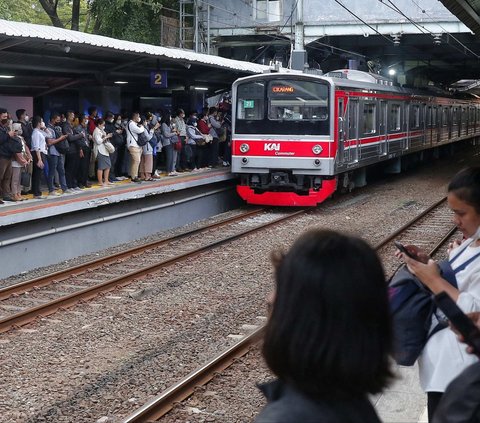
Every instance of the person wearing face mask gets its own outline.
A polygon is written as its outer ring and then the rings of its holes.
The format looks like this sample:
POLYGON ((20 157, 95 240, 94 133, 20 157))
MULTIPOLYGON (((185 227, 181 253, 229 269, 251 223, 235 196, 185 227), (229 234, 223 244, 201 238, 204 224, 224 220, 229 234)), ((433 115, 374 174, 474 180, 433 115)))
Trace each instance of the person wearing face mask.
POLYGON ((15 154, 14 159, 12 162, 11 193, 13 201, 22 201, 21 192, 21 174, 22 168, 26 168, 27 165, 32 161, 32 157, 29 149, 27 145, 25 140, 22 135, 22 128, 21 123, 17 122, 12 125, 12 129, 15 131, 16 135, 22 144, 22 151, 15 154))
MULTIPOLYGON (((9 121, 8 117, 8 113, 6 109, 0 107, 0 195, 7 200, 11 200, 10 185, 12 173, 12 169, 11 165, 12 159, 12 152, 9 147, 9 139, 15 136, 15 132, 8 125, 9 121)), ((2 200, 0 200, 0 204, 4 204, 2 200)))
POLYGON ((115 122, 115 116, 112 112, 108 111, 105 116, 105 131, 107 135, 111 134, 110 141, 115 148, 115 151, 112 153, 110 153, 110 158, 111 164, 109 176, 109 182, 118 182, 118 179, 116 178, 115 169, 118 157, 118 151, 117 144, 118 140, 116 135, 118 134, 115 122))
POLYGON ((105 132, 105 121, 101 118, 97 120, 97 126, 93 132, 94 148, 96 147, 97 153, 96 155, 97 159, 97 176, 99 184, 104 187, 107 187, 115 184, 109 181, 109 176, 111 165, 110 155, 108 151, 105 146, 105 143, 111 139, 112 135, 105 132))
POLYGON ((138 138, 138 134, 143 133, 145 128, 141 124, 141 120, 140 115, 137 111, 131 114, 131 119, 127 125, 127 139, 126 143, 128 150, 130 154, 130 175, 132 182, 141 183, 141 181, 138 177, 139 167, 141 159, 142 152, 142 148, 137 143, 138 138))
POLYGON ((54 145, 67 139, 69 135, 63 135, 61 127, 61 116, 57 113, 53 113, 47 126, 47 145, 49 146, 47 159, 48 161, 48 179, 47 179, 50 196, 57 196, 62 194, 57 193, 54 186, 55 172, 58 172, 59 179, 62 193, 68 193, 75 192, 67 187, 65 173, 65 160, 64 155, 59 152, 54 145))
MULTIPOLYGON (((412 258, 397 250, 396 255, 405 262, 409 270, 413 274, 434 294, 444 291, 453 299, 464 313, 479 312, 480 308, 480 167, 472 167, 464 169, 455 175, 449 185, 447 198, 449 206, 453 213, 453 220, 458 229, 463 235, 463 239, 451 243, 449 247, 449 262, 455 276, 456 286, 449 283, 442 275, 436 262, 414 245, 405 246, 412 258)), ((478 361, 476 357, 468 355, 460 344, 454 332, 446 327, 430 336, 418 360, 421 387, 427 394, 429 422, 430 422, 448 384, 468 366, 478 361)))
POLYGON ((186 145, 186 136, 187 136, 186 132, 185 113, 183 109, 178 109, 175 117, 172 122, 174 123, 178 133, 182 147, 177 157, 177 161, 176 166, 177 171, 183 172, 189 170, 187 163, 185 147, 186 145))
POLYGON ((33 161, 32 182, 32 189, 34 198, 39 199, 47 198, 42 196, 41 187, 41 179, 44 167, 47 160, 47 145, 46 138, 47 134, 45 130, 46 128, 42 118, 39 116, 35 116, 32 121, 33 130, 32 135, 32 149, 31 149, 33 161))
POLYGON ((65 169, 67 188, 76 191, 80 190, 77 179, 80 161, 80 157, 83 141, 83 134, 74 133, 73 125, 74 127, 75 114, 72 110, 66 112, 66 121, 63 126, 63 133, 68 136, 69 148, 68 152, 65 155, 65 169))
POLYGON ((17 109, 16 112, 17 122, 21 124, 22 134, 24 135, 22 135, 29 149, 30 147, 31 149, 31 137, 33 130, 33 129, 30 122, 29 121, 29 117, 25 109, 17 109))
POLYGON ((82 137, 80 141, 79 160, 77 179, 78 185, 80 189, 89 188, 91 187, 91 183, 88 180, 88 175, 90 162, 91 152, 90 144, 88 136, 88 120, 87 116, 83 114, 79 116, 79 124, 74 129, 74 134, 80 134, 82 137))
POLYGON ((199 145, 198 149, 205 144, 205 136, 197 128, 197 119, 192 115, 187 122, 186 130, 187 138, 186 144, 187 156, 187 161, 190 168, 194 171, 198 171, 200 167, 199 161, 197 145, 199 145))

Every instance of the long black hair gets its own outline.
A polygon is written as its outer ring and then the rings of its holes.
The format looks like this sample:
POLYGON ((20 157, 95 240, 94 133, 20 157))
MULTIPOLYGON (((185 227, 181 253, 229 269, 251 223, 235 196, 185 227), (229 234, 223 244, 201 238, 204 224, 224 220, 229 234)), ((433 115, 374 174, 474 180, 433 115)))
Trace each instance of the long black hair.
POLYGON ((313 230, 300 237, 286 254, 276 259, 276 292, 271 315, 267 325, 263 348, 263 353, 269 367, 281 380, 291 383, 299 390, 312 397, 345 396, 358 396, 382 391, 392 376, 389 357, 392 350, 392 332, 387 289, 382 265, 374 250, 364 241, 358 238, 328 230, 313 230))

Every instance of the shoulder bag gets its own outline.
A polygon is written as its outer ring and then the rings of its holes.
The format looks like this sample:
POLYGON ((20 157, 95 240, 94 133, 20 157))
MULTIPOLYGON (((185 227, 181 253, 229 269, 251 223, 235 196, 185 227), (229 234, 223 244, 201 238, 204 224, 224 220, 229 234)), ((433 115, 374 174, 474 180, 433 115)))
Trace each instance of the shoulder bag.
POLYGON ((31 176, 26 167, 26 166, 22 168, 21 175, 21 185, 25 187, 29 187, 30 186, 31 176))
POLYGON ((135 139, 135 137, 130 129, 129 123, 133 121, 130 121, 127 126, 129 131, 133 138, 136 142, 139 147, 142 147, 146 145, 148 141, 147 137, 144 132, 137 134, 137 139, 135 139))

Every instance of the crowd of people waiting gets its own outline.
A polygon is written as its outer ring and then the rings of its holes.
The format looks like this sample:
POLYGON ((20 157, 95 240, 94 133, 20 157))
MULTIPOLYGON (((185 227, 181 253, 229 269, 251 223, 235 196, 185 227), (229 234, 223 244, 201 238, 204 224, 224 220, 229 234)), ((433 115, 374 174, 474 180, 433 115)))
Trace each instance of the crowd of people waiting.
POLYGON ((182 172, 195 172, 205 169, 230 165, 231 155, 230 138, 231 128, 227 109, 220 110, 216 107, 205 107, 200 114, 193 110, 187 117, 183 109, 178 109, 172 117, 170 112, 155 113, 148 111, 142 116, 139 112, 116 114, 108 111, 100 118, 97 108, 93 106, 88 109, 88 115, 68 111, 62 114, 54 112, 47 123, 39 115, 30 119, 25 109, 17 109, 15 121, 6 109, 0 107, 0 205, 5 201, 23 201, 22 192, 30 192, 38 199, 43 198, 41 187, 43 177, 48 187, 48 196, 57 196, 83 190, 92 186, 91 181, 97 180, 102 187, 112 186, 116 182, 130 178, 132 182, 153 181, 160 178, 162 174, 172 177, 182 172))

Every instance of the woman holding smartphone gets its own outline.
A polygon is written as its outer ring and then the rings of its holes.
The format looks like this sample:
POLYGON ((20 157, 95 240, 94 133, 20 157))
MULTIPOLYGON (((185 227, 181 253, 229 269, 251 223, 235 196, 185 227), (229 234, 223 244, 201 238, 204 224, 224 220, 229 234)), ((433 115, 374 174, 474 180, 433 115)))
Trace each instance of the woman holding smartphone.
MULTIPOLYGON (((406 246, 407 250, 414 257, 408 257, 405 253, 397 252, 397 256, 401 257, 414 275, 435 294, 445 291, 457 304, 463 312, 467 313, 480 311, 480 174, 480 167, 465 168, 454 176, 448 187, 448 204, 454 214, 454 222, 463 235, 464 240, 452 242, 449 249, 449 261, 455 274, 457 285, 456 288, 441 276, 438 265, 427 255, 416 247, 411 245, 406 246)), ((445 329, 437 332, 430 337, 419 359, 420 383, 428 398, 428 413, 430 422, 439 402, 449 383, 467 367, 479 359, 467 354, 451 329, 445 329)))

